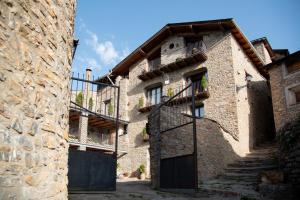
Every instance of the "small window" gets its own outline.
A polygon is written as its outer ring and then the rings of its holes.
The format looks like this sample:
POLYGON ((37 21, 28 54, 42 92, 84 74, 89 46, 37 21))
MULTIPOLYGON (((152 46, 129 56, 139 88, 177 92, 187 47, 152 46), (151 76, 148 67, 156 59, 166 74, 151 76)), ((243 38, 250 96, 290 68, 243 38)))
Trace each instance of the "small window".
POLYGON ((111 107, 110 109, 111 105, 111 100, 108 100, 104 102, 104 114, 107 115, 111 115, 112 114, 111 111, 111 107))
POLYGON ((128 132, 128 125, 126 123, 124 126, 124 134, 125 136, 128 132))
POLYGON ((160 85, 159 87, 155 87, 147 90, 147 103, 150 107, 150 105, 154 105, 159 104, 161 99, 162 93, 162 88, 160 85))
POLYGON ((174 43, 172 43, 169 45, 169 49, 173 49, 174 47, 174 43))
POLYGON ((292 106, 298 104, 300 104, 300 85, 296 85, 298 86, 291 87, 286 90, 287 91, 286 94, 286 98, 287 104, 288 106, 292 106))
POLYGON ((200 105, 202 106, 197 106, 195 109, 195 116, 199 118, 203 118, 204 116, 204 105, 200 105))
MULTIPOLYGON (((204 92, 207 88, 208 81, 208 77, 207 73, 201 72, 203 73, 198 73, 194 75, 187 77, 186 80, 187 84, 193 83, 195 87, 195 94, 198 94, 204 92)), ((190 95, 192 94, 192 90, 190 89, 189 93, 190 95)))

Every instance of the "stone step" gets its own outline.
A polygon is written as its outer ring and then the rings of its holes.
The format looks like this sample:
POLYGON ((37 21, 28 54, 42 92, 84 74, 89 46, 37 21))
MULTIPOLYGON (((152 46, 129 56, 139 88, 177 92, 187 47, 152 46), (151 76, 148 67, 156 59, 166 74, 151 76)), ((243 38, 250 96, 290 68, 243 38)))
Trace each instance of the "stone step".
POLYGON ((230 186, 237 185, 246 187, 250 187, 252 188, 256 187, 257 182, 250 181, 238 180, 220 179, 222 178, 216 180, 205 182, 204 185, 213 186, 230 186))
POLYGON ((246 182, 258 182, 259 180, 259 174, 257 173, 244 173, 246 174, 240 173, 225 173, 219 177, 223 179, 234 180, 242 180, 246 182))
POLYGON ((217 177, 216 179, 205 182, 199 186, 201 190, 208 192, 206 193, 216 194, 216 193, 227 196, 234 196, 238 198, 244 196, 256 199, 261 199, 260 195, 257 191, 258 185, 260 182, 260 172, 267 170, 272 170, 278 168, 277 159, 278 147, 272 144, 267 146, 261 147, 255 149, 250 153, 234 162, 230 164, 224 169, 224 173, 217 177))
POLYGON ((228 164, 228 167, 242 168, 251 167, 263 166, 270 165, 276 165, 276 162, 274 161, 267 161, 263 162, 251 161, 253 162, 249 161, 238 161, 240 162, 236 162, 234 163, 228 164))
POLYGON ((279 167, 275 165, 259 165, 257 166, 251 166, 235 167, 229 167, 225 168, 225 172, 242 173, 247 173, 256 172, 258 173, 262 171, 276 169, 279 167))
POLYGON ((199 190, 205 192, 209 194, 217 194, 228 197, 246 197, 254 199, 260 199, 261 197, 259 193, 252 189, 240 187, 233 188, 233 187, 224 188, 216 187, 204 186, 206 185, 202 186, 200 186, 199 190))

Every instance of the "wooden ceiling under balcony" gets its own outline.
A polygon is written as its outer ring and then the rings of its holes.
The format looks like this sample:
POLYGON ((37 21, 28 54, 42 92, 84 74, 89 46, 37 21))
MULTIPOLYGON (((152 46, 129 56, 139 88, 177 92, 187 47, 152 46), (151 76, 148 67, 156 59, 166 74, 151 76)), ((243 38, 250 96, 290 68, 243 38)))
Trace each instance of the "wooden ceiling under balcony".
MULTIPOLYGON (((97 115, 91 114, 89 114, 88 117, 88 126, 92 126, 94 127, 101 128, 114 129, 116 124, 116 120, 115 118, 105 117, 101 117, 97 115)), ((79 120, 81 113, 80 111, 74 110, 71 109, 69 115, 69 121, 75 121, 79 122, 79 120)), ((128 124, 128 122, 123 120, 119 120, 119 123, 122 124, 128 124)))
POLYGON ((163 73, 167 73, 175 71, 179 69, 186 68, 184 67, 190 66, 199 62, 203 62, 207 60, 207 56, 204 52, 200 51, 196 53, 191 55, 191 56, 186 57, 166 65, 163 65, 157 69, 151 71, 145 72, 139 75, 138 78, 143 81, 145 81, 161 76, 163 73))

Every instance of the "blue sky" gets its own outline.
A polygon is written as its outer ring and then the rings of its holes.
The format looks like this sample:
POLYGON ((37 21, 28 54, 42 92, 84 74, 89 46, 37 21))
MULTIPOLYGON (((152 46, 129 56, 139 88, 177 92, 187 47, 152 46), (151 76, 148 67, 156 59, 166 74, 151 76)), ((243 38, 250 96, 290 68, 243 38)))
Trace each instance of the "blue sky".
POLYGON ((73 64, 73 71, 81 73, 88 67, 93 68, 93 74, 97 77, 105 74, 120 61, 166 24, 178 22, 209 20, 224 18, 234 18, 237 23, 250 41, 263 36, 267 37, 273 48, 288 48, 292 53, 300 49, 300 0, 251 0, 247 1, 239 0, 178 0, 93 0, 77 0, 77 8, 75 26, 75 37, 80 40, 73 64))

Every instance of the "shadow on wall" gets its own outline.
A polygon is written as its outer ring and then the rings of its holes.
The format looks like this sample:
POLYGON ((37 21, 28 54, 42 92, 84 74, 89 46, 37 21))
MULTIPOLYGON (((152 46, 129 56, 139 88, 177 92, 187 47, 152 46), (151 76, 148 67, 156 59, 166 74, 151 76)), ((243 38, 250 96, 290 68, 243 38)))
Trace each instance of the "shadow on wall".
POLYGON ((145 138, 144 140, 143 133, 142 134, 143 130, 142 128, 139 133, 139 134, 136 135, 134 141, 135 144, 135 148, 140 147, 149 146, 148 140, 145 138))
POLYGON ((249 83, 247 90, 248 100, 250 108, 249 121, 249 144, 252 148, 266 142, 274 140, 275 136, 275 128, 273 112, 271 96, 270 92, 270 88, 268 86, 266 81, 256 81, 249 83))
POLYGON ((198 177, 199 183, 212 179, 223 173, 224 168, 230 163, 239 158, 239 156, 235 152, 233 148, 234 143, 239 143, 235 139, 220 126, 216 121, 206 118, 196 119, 197 129, 197 134, 198 172, 198 177))

